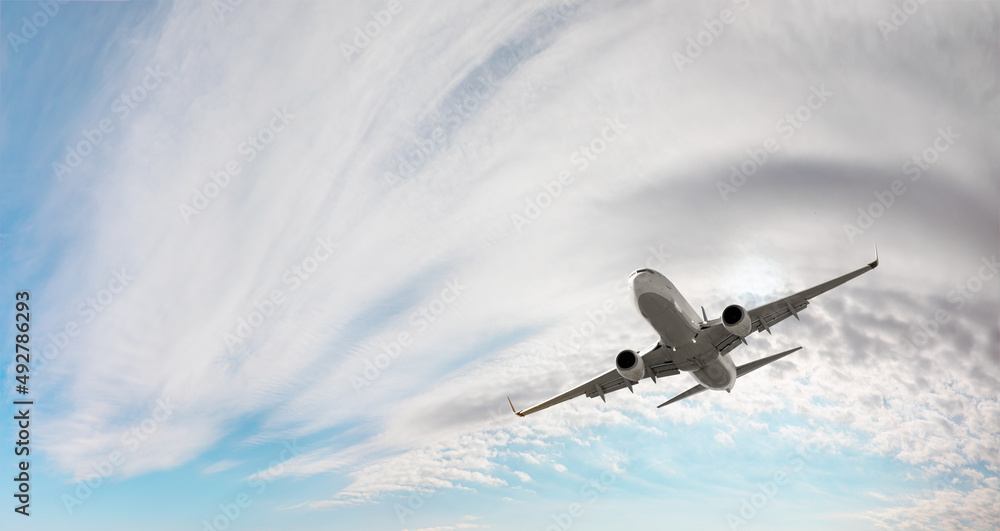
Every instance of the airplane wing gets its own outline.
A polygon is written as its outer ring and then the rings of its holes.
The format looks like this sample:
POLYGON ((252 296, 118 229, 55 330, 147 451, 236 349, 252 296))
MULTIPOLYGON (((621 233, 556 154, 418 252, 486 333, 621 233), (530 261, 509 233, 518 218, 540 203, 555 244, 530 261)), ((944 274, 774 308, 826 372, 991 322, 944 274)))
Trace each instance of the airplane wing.
MULTIPOLYGON (((606 394, 625 388, 631 391, 633 386, 638 384, 622 377, 615 368, 586 382, 579 385, 572 389, 538 404, 521 411, 517 411, 508 397, 511 408, 518 416, 524 416, 541 410, 579 396, 600 397, 603 401, 606 394)), ((637 354, 643 359, 646 370, 644 378, 652 378, 654 382, 657 377, 674 375, 680 372, 674 365, 666 351, 658 341, 637 354)))
MULTIPOLYGON (((799 320, 798 313, 808 306, 809 300, 849 281, 877 267, 878 261, 877 246, 875 250, 876 256, 874 261, 856 270, 813 287, 761 306, 748 310, 752 325, 752 332, 766 331, 770 334, 770 327, 792 316, 799 320)), ((720 353, 725 354, 737 346, 743 340, 734 334, 728 333, 721 324, 721 319, 717 319, 705 324, 705 328, 710 328, 709 334, 720 353), (711 334, 718 330, 722 334, 711 334)))

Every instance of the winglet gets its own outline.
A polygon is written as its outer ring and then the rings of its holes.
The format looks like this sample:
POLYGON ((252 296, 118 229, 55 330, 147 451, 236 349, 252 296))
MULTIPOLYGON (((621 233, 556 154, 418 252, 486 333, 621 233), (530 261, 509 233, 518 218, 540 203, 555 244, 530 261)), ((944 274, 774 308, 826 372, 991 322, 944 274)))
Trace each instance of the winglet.
POLYGON ((873 269, 877 267, 879 262, 877 248, 877 242, 874 242, 875 255, 875 259, 874 261, 869 263, 870 268, 873 269))
POLYGON ((516 410, 513 405, 509 397, 509 395, 507 398, 509 403, 512 410, 517 416, 522 417, 525 415, 517 411, 516 410))
POLYGON ((707 315, 704 306, 701 306, 703 317, 704 322, 708 323, 707 315))

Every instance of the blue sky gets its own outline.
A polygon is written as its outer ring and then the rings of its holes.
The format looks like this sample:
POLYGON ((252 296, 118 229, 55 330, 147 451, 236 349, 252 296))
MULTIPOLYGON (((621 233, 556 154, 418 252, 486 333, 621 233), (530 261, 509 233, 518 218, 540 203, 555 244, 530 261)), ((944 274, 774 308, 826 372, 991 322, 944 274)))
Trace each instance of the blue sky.
MULTIPOLYGON (((998 10, 995 3, 553 2, 494 5, 476 2, 402 2, 96 2, 0 4, 0 184, 0 232, 7 320, 14 323, 14 293, 31 290, 31 517, 16 514, 9 495, 0 510, 2 529, 458 530, 465 529, 1000 529, 998 241, 998 10), (640 266, 660 270, 711 317, 733 302, 753 307, 869 263, 875 239, 882 259, 879 269, 811 302, 800 321, 788 320, 733 352, 737 364, 802 344, 804 350, 739 382, 731 394, 709 392, 661 410, 654 406, 693 384, 684 374, 598 400, 579 399, 522 419, 510 414, 506 396, 523 408, 608 370, 620 349, 645 347, 656 339, 629 302, 623 279, 640 266)), ((15 445, 13 354, 0 372, 4 447, 15 445)), ((3 476, 16 474, 11 450, 2 450, 3 476)), ((3 345, 14 344, 13 327, 0 327, 3 345)))

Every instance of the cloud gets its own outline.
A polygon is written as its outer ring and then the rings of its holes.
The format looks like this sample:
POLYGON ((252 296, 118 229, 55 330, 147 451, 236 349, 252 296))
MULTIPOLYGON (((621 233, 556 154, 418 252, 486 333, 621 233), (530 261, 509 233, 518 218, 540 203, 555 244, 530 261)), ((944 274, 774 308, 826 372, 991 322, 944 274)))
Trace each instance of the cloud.
MULTIPOLYGON (((51 190, 25 237, 66 244, 50 254, 51 276, 37 295, 47 314, 37 337, 57 336, 123 267, 135 278, 57 351, 36 385, 53 406, 40 421, 39 444, 60 472, 80 481, 167 397, 177 411, 130 451, 120 477, 177 469, 211 450, 293 437, 312 437, 310 451, 283 462, 279 477, 335 476, 340 484, 303 505, 314 509, 378 503, 398 493, 505 488, 533 478, 517 466, 544 464, 566 474, 569 460, 554 461, 564 442, 612 433, 675 434, 718 419, 717 443, 729 449, 741 432, 885 457, 928 479, 961 474, 961 488, 924 498, 902 495, 863 515, 881 523, 926 506, 926 526, 982 523, 996 473, 998 346, 996 273, 958 307, 953 290, 968 283, 996 250, 997 125, 983 118, 996 102, 997 73, 983 44, 996 42, 995 6, 927 5, 888 43, 877 33, 884 6, 752 5, 682 73, 671 60, 719 9, 697 6, 571 4, 407 6, 358 56, 346 61, 337 51, 371 15, 367 8, 317 3, 243 4, 220 21, 208 5, 176 4, 154 15, 160 26, 106 80, 101 106, 136 84, 150 64, 169 72, 165 80, 71 180, 51 190), (522 420, 509 414, 506 395, 522 407, 607 370, 615 353, 656 341, 621 289, 627 272, 650 263, 670 277, 692 302, 716 313, 733 300, 752 305, 819 283, 867 262, 875 238, 883 260, 878 270, 811 303, 801 321, 787 321, 733 355, 756 358, 801 343, 803 351, 740 382, 731 395, 707 394, 660 411, 654 406, 690 384, 682 376, 609 396, 608 404, 582 399, 522 420), (718 186, 772 137, 782 144, 735 192, 722 197, 718 186), (915 181, 902 166, 925 151, 943 126, 962 135, 915 181), (908 187, 854 240, 844 230, 898 178, 908 187), (828 101, 789 135, 778 123, 803 104, 818 84, 833 92, 828 101), (917 349, 906 347, 940 312, 950 317, 917 349), (444 300, 449 281, 465 286, 452 303, 444 300), (219 174, 233 163, 239 168, 222 187, 219 174), (954 519, 956 508, 970 509, 968 520, 954 519), (768 426, 766 415, 788 416, 768 426)), ((204 469, 209 474, 238 464, 225 459, 204 469)), ((92 127, 92 113, 81 113, 79 128, 92 127)))
MULTIPOLYGON (((413 531, 453 531, 463 529, 469 529, 486 528, 491 526, 487 526, 466 522, 460 522, 453 525, 438 526, 434 527, 422 528, 413 531)), ((469 520, 469 517, 464 518, 469 520)))
POLYGON ((212 474, 225 471, 240 465, 243 461, 238 461, 227 459, 223 459, 208 466, 203 469, 203 474, 212 474))

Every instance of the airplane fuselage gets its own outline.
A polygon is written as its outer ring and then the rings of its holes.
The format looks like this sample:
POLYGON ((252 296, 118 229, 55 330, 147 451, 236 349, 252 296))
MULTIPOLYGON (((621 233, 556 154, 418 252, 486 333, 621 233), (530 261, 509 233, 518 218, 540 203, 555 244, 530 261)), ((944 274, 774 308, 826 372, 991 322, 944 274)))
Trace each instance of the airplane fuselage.
POLYGON ((688 302, 665 276, 653 270, 641 269, 632 273, 629 278, 629 288, 633 302, 639 312, 658 334, 662 345, 674 351, 675 355, 673 361, 678 370, 689 372, 696 381, 708 389, 730 391, 735 384, 737 376, 735 365, 730 356, 720 354, 710 341, 702 341, 703 348, 685 348, 683 358, 679 359, 677 347, 684 345, 698 345, 698 338, 702 330, 702 319, 688 302))

